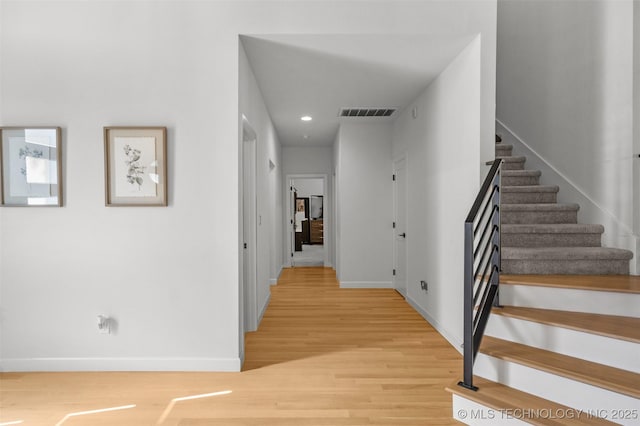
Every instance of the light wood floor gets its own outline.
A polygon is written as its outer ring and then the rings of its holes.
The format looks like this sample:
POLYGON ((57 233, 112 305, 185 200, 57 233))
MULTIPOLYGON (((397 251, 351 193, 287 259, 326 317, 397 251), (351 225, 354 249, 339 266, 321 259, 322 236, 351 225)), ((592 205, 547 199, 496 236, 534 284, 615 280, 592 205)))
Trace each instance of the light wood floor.
POLYGON ((0 423, 23 420, 25 425, 156 425, 332 425, 444 425, 457 424, 451 417, 451 395, 444 390, 453 380, 461 377, 461 356, 392 289, 339 289, 333 271, 327 268, 296 268, 284 270, 278 285, 273 287, 271 302, 258 331, 247 335, 245 365, 242 373, 13 373, 0 375, 0 423), (67 413, 133 405, 136 406, 115 411, 70 417, 60 424, 67 413), (173 402, 173 408, 167 409, 172 399, 222 391, 231 393, 173 402))

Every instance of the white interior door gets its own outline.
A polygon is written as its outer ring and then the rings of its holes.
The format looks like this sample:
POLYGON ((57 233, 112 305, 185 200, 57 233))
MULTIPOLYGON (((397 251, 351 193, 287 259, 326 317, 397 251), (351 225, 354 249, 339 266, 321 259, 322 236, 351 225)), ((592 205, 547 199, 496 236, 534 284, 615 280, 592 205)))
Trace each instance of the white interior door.
POLYGON ((407 296, 407 229, 407 180, 406 159, 403 158, 394 162, 394 242, 394 288, 404 296, 407 296))
POLYGON ((243 130, 242 159, 242 194, 243 206, 242 210, 243 230, 243 264, 242 309, 243 313, 242 318, 244 332, 257 330, 257 264, 256 251, 257 247, 256 194, 256 143, 255 134, 246 122, 244 123, 243 130))

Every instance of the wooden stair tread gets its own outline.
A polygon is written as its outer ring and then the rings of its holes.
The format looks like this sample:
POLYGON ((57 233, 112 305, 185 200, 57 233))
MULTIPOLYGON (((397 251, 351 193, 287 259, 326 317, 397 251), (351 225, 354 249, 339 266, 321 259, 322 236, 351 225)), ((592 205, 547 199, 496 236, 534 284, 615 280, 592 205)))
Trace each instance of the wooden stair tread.
POLYGON ((523 285, 576 289, 596 291, 600 291, 619 292, 640 294, 640 276, 622 275, 513 275, 501 274, 500 280, 500 284, 523 285))
POLYGON ((513 410, 534 410, 547 410, 552 413, 562 412, 571 413, 561 419, 555 418, 526 418, 528 422, 535 425, 609 425, 616 424, 603 419, 591 416, 584 412, 536 396, 480 377, 474 377, 474 385, 478 387, 478 391, 473 391, 460 386, 455 382, 446 388, 449 392, 495 410, 504 412, 506 414, 513 410))
POLYGON ((636 398, 640 398, 640 374, 620 369, 541 349, 488 336, 483 336, 480 352, 503 360, 517 363, 571 379, 596 386, 636 398))
POLYGON ((505 316, 574 330, 633 342, 640 343, 640 318, 607 315, 588 313, 532 308, 513 306, 506 306, 499 308, 493 308, 492 313, 505 316))

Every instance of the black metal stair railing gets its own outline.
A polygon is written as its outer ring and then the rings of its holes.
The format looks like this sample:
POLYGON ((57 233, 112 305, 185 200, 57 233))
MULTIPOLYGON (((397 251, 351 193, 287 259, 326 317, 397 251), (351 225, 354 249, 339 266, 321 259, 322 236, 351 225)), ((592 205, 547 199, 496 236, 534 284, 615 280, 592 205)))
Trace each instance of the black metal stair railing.
POLYGON ((464 268, 464 343, 463 351, 464 361, 464 376, 459 385, 469 389, 478 390, 473 384, 473 366, 493 305, 497 303, 497 296, 500 277, 500 202, 501 168, 502 160, 496 158, 465 221, 464 268))

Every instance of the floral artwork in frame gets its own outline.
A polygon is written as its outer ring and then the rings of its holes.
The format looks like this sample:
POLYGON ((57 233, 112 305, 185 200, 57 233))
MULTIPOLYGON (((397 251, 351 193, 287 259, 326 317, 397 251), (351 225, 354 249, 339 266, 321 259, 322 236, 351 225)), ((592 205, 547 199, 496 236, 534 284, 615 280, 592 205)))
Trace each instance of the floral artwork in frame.
POLYGON ((0 127, 0 172, 1 179, 0 190, 1 206, 62 206, 61 127, 0 127))
POLYGON ((105 158, 106 206, 167 206, 167 188, 166 127, 105 127, 104 131, 105 143, 105 158))

